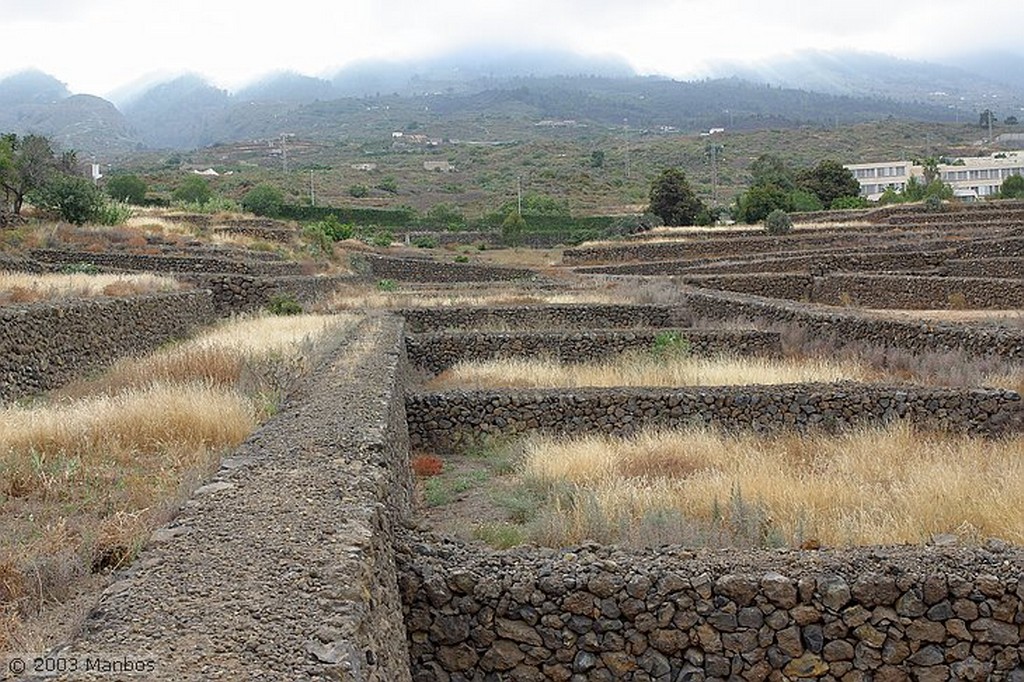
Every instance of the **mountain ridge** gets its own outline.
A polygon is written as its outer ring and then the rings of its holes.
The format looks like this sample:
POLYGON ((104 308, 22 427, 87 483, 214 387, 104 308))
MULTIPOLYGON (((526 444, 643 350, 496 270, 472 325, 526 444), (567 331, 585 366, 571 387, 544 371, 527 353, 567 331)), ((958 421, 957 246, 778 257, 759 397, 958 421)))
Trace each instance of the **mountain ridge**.
POLYGON ((360 135, 380 137, 423 118, 454 137, 454 122, 494 117, 525 127, 546 119, 573 120, 592 125, 667 128, 696 132, 713 127, 756 128, 857 122, 890 118, 929 121, 971 120, 983 108, 1024 106, 1021 91, 963 68, 865 53, 805 52, 756 65, 720 64, 712 70, 730 76, 684 81, 635 74, 620 60, 548 50, 483 56, 464 51, 413 62, 366 62, 348 67, 325 79, 292 72, 269 74, 232 93, 217 87, 199 74, 186 74, 150 85, 134 96, 122 97, 120 109, 102 98, 78 99, 69 108, 71 94, 60 80, 36 70, 0 79, 0 131, 41 132, 89 154, 120 154, 143 148, 191 149, 217 143, 290 134, 326 139, 360 135), (557 75, 558 67, 575 75, 557 75))

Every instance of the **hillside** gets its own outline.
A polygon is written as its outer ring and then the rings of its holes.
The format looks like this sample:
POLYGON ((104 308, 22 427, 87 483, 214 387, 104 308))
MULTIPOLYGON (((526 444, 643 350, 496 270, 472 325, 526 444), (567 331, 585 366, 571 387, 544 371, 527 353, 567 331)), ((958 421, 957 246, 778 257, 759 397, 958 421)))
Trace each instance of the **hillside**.
POLYGON ((757 65, 718 65, 719 78, 691 81, 637 76, 615 60, 544 51, 489 55, 456 53, 417 63, 366 63, 350 66, 331 77, 316 78, 296 73, 271 74, 234 93, 214 86, 195 73, 124 94, 120 111, 93 98, 66 105, 71 95, 58 79, 35 71, 0 79, 0 130, 45 133, 82 152, 115 158, 137 148, 187 150, 211 145, 292 135, 321 143, 357 140, 372 143, 393 132, 429 127, 435 137, 491 142, 533 139, 539 126, 560 127, 583 139, 612 129, 696 133, 714 128, 749 131, 814 125, 837 126, 884 120, 936 122, 977 121, 979 106, 994 107, 999 120, 1015 109, 1020 90, 962 68, 899 60, 884 56, 835 53, 806 53, 757 65))

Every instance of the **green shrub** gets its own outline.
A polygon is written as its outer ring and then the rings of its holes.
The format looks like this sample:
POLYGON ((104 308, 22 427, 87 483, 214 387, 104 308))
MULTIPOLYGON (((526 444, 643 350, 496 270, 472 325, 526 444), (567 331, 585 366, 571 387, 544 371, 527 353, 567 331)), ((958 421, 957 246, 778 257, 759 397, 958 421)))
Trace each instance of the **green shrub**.
POLYGON ((459 255, 454 258, 454 262, 459 263, 465 263, 469 262, 469 260, 468 256, 464 255, 459 255))
POLYGON ((268 184, 260 184, 248 191, 242 198, 241 203, 242 208, 256 215, 273 217, 278 215, 284 202, 284 196, 280 189, 268 184))
POLYGON ((267 307, 268 311, 274 315, 283 316, 298 315, 304 312, 303 308, 299 302, 290 294, 277 294, 272 296, 267 307))
POLYGON ((348 194, 355 198, 364 198, 368 196, 370 191, 368 187, 364 185, 360 184, 354 184, 348 188, 348 194))
POLYGON ((662 359, 676 358, 689 356, 692 351, 692 344, 684 335, 677 331, 661 331, 656 334, 652 346, 652 351, 655 356, 662 359))
POLYGON ((397 291, 398 287, 397 283, 393 280, 389 279, 380 279, 377 284, 377 290, 384 292, 393 292, 397 291))
POLYGON ((439 244, 438 239, 432 236, 422 235, 413 240, 412 244, 418 248, 437 248, 439 244))
POLYGON ((776 209, 769 213, 764 222, 764 229, 770 235, 782 235, 791 232, 793 225, 792 220, 786 212, 780 209, 776 209))
POLYGON ((355 235, 355 227, 347 223, 341 223, 335 215, 331 214, 324 219, 313 224, 333 241, 338 241, 350 239, 355 235))
POLYGON ((381 228, 375 231, 369 239, 369 243, 376 247, 383 248, 390 247, 394 240, 393 234, 390 230, 381 228))
POLYGON ((78 263, 68 264, 61 267, 60 272, 64 274, 97 274, 101 271, 95 264, 86 262, 76 262, 78 263))
POLYGON ((212 197, 212 190, 210 189, 208 181, 204 178, 194 174, 188 176, 178 187, 173 190, 172 197, 175 201, 187 204, 192 204, 205 205, 212 197))
POLYGON ((112 177, 107 181, 105 189, 109 197, 116 201, 140 205, 144 203, 147 190, 147 186, 145 182, 137 176, 133 174, 125 174, 112 177))
POLYGON ((326 232, 321 223, 314 223, 303 226, 302 233, 303 238, 307 241, 314 252, 325 254, 329 254, 333 253, 333 237, 326 232))
POLYGON ((100 224, 110 226, 123 224, 134 215, 134 211, 127 201, 107 201, 98 211, 94 217, 94 221, 100 224))

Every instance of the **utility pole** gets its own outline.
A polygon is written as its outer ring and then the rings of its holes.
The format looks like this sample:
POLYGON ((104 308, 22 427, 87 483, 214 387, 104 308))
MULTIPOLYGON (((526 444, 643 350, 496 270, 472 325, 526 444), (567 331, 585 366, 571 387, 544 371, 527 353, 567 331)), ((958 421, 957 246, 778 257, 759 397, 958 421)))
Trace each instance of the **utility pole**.
POLYGON ((315 193, 314 182, 313 171, 314 170, 310 169, 310 196, 311 206, 316 207, 315 200, 315 193))
POLYGON ((288 161, 287 154, 286 139, 287 135, 282 132, 281 137, 282 165, 284 174, 288 172, 288 161))
POLYGON ((522 178, 520 174, 517 178, 517 214, 520 218, 522 215, 522 178))
POLYGON ((714 143, 710 143, 707 148, 707 152, 710 157, 712 170, 712 182, 713 186, 712 203, 713 208, 717 208, 718 204, 718 182, 717 157, 724 146, 714 143))
POLYGON ((624 118, 624 133, 625 155, 625 169, 626 181, 630 180, 630 153, 628 132, 629 134, 628 118, 624 118))

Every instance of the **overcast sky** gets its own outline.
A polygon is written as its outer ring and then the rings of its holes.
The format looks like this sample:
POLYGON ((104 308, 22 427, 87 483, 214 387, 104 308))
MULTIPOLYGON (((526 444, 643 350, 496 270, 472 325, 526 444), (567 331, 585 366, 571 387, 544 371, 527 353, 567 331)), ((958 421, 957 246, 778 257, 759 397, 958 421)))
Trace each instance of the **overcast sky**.
POLYGON ((753 59, 805 48, 861 50, 911 58, 932 58, 977 47, 1024 52, 1024 1, 992 0, 970 4, 959 0, 889 0, 882 2, 815 0, 407 0, 291 0, 274 4, 245 0, 0 0, 3 42, 0 76, 34 66, 66 82, 72 91, 103 95, 144 76, 192 71, 206 75, 218 86, 233 89, 267 72, 290 70, 316 76, 326 75, 351 62, 374 58, 412 58, 465 46, 558 47, 589 54, 623 56, 637 71, 687 78, 701 75, 701 66, 709 60, 753 59))

